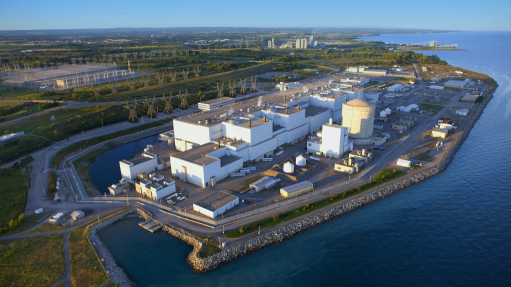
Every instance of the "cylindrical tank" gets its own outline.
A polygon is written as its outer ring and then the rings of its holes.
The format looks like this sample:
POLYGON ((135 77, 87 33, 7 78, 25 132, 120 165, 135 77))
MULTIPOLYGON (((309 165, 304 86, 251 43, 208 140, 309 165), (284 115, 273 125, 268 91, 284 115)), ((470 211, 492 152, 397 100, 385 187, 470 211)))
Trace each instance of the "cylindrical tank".
POLYGON ((344 103, 342 109, 342 127, 349 127, 349 136, 353 138, 366 138, 372 136, 373 131, 375 106, 372 104, 362 100, 356 99, 344 103))
POLYGON ((300 155, 296 157, 296 165, 299 166, 305 166, 306 164, 306 158, 301 155, 300 155))
POLYGON ((286 173, 291 174, 294 172, 294 165, 290 162, 286 162, 283 167, 283 171, 286 173))

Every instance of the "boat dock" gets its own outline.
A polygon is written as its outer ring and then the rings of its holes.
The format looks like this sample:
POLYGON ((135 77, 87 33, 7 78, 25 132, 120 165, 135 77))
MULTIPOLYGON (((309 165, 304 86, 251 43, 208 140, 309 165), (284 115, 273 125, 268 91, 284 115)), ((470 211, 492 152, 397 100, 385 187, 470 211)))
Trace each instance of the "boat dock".
POLYGON ((153 233, 161 229, 162 226, 158 224, 151 220, 147 220, 143 222, 140 222, 138 225, 147 230, 153 233))

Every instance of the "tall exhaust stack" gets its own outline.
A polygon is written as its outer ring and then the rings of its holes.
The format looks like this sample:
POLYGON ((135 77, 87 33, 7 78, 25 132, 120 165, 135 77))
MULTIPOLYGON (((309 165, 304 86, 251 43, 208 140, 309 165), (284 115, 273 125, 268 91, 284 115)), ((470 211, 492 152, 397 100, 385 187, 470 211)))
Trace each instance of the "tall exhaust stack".
POLYGON ((267 117, 268 116, 264 115, 263 119, 266 124, 267 121, 267 117))
POLYGON ((351 88, 352 93, 354 90, 353 85, 351 88))
POLYGON ((290 114, 289 113, 289 111, 287 107, 286 109, 285 112, 286 110, 286 115, 290 114))
POLYGON ((302 110, 301 109, 301 107, 299 103, 297 106, 298 111, 302 110))
POLYGON ((251 121, 249 119, 248 124, 248 128, 251 128, 251 121))
POLYGON ((284 103, 286 100, 286 96, 284 96, 284 103))
POLYGON ((333 124, 333 118, 330 118, 329 121, 329 125, 332 126, 333 124))

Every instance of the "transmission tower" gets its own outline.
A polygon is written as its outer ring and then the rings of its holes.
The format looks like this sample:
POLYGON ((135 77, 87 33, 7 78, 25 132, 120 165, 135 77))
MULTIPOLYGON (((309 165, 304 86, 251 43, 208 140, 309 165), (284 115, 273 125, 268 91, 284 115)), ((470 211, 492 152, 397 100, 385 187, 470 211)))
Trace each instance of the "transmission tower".
POLYGON ((152 120, 152 114, 156 115, 155 107, 154 106, 156 101, 154 96, 153 95, 153 100, 149 100, 149 102, 146 97, 145 99, 145 103, 148 107, 148 111, 147 115, 151 117, 152 120))
POLYGON ((163 85, 164 81, 164 75, 163 73, 160 77, 159 75, 158 73, 158 75, 159 85, 163 85))
POLYGON ((217 98, 222 98, 223 96, 223 92, 224 84, 221 85, 223 86, 219 86, 218 82, 217 85, 218 94, 217 98))
POLYGON ((240 78, 240 80, 241 94, 245 94, 246 92, 246 79, 242 81, 240 78))
POLYGON ((137 116, 136 109, 137 103, 135 99, 135 103, 131 106, 129 105, 127 100, 126 99, 126 104, 125 108, 129 110, 129 120, 133 121, 131 122, 136 122, 137 120, 137 116))
POLYGON ((168 115, 168 113, 173 111, 172 106, 172 102, 171 104, 172 98, 172 92, 171 92, 169 97, 167 98, 166 99, 163 93, 163 100, 165 103, 165 113, 167 113, 168 115))
POLYGON ((188 80, 188 74, 189 72, 187 68, 185 72, 185 70, 182 71, 183 80, 186 80, 184 81, 188 80))
POLYGON ((255 92, 257 90, 256 85, 256 83, 257 77, 251 77, 251 91, 255 92))
POLYGON ((188 107, 187 98, 186 100, 187 96, 187 91, 186 89, 186 93, 182 95, 180 94, 181 101, 180 108, 183 110, 187 108, 188 107))
POLYGON ((171 81, 173 83, 176 81, 177 77, 177 72, 173 72, 175 73, 170 73, 171 81))
POLYGON ((231 86, 230 81, 229 82, 229 89, 230 89, 229 93, 230 97, 234 98, 235 96, 235 80, 231 86))
POLYGON ((199 79, 200 67, 201 66, 196 66, 195 68, 194 66, 194 70, 195 78, 198 79, 199 79))

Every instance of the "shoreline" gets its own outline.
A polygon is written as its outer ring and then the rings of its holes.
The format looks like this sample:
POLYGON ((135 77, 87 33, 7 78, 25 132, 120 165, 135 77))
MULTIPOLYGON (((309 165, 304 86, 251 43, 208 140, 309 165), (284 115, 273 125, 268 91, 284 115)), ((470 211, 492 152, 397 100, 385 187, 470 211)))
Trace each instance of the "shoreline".
MULTIPOLYGON (((196 272, 206 272, 217 268, 222 264, 235 260, 235 259, 273 244, 282 242, 287 238, 312 228, 346 213, 382 198, 393 193, 407 188, 415 184, 419 183, 444 171, 451 161, 454 156, 469 134, 474 125, 478 120, 493 96, 494 89, 484 100, 478 108, 475 115, 467 125, 465 130, 461 132, 454 140, 449 149, 435 166, 420 172, 414 175, 402 178, 397 181, 386 186, 375 187, 370 193, 356 197, 346 202, 325 207, 323 210, 317 212, 280 227, 275 228, 255 237, 250 238, 226 247, 219 252, 204 258, 200 258, 198 254, 204 243, 200 240, 182 230, 181 231, 162 223, 162 230, 179 239, 193 246, 193 251, 188 254, 186 261, 196 272)), ((151 218, 151 215, 141 209, 136 208, 139 215, 144 218, 151 218)))

